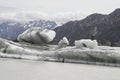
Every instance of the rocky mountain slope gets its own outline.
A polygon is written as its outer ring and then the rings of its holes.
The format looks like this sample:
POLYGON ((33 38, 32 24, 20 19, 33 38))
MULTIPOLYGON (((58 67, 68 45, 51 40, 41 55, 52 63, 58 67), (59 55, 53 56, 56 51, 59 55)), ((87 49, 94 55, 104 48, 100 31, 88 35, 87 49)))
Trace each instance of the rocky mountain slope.
POLYGON ((77 40, 85 38, 90 38, 92 34, 93 35, 94 35, 96 39, 97 39, 100 44, 105 45, 120 46, 120 9, 117 9, 111 13, 107 15, 99 14, 98 13, 92 14, 86 17, 85 19, 77 21, 71 21, 65 24, 54 29, 56 31, 57 35, 54 41, 57 43, 62 37, 66 36, 70 42, 70 45, 74 45, 74 41, 77 40))

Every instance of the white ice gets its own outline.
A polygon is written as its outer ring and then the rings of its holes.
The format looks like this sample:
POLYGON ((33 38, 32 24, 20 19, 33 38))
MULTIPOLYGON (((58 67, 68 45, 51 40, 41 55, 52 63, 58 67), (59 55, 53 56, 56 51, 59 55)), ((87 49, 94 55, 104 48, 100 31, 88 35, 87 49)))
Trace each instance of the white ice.
POLYGON ((39 33, 44 40, 48 43, 52 41, 54 40, 52 39, 54 39, 56 35, 55 31, 46 29, 42 30, 44 31, 39 32, 39 33))
POLYGON ((17 39, 18 39, 18 41, 22 42, 26 42, 30 43, 39 44, 39 45, 51 42, 54 38, 56 35, 55 31, 46 29, 42 29, 39 27, 33 27, 31 28, 30 28, 21 34, 19 35, 17 39))
POLYGON ((98 43, 96 40, 86 39, 82 39, 80 40, 76 40, 75 42, 75 46, 78 48, 86 48, 84 47, 92 49, 96 47, 97 47, 98 43))
POLYGON ((58 47, 60 48, 67 47, 69 44, 69 42, 67 38, 65 37, 63 37, 58 43, 58 47))
POLYGON ((50 60, 55 61, 61 62, 64 58, 64 62, 68 62, 72 63, 70 62, 79 63, 83 63, 98 64, 98 62, 103 63, 103 65, 109 65, 109 63, 112 64, 114 64, 114 66, 119 66, 120 62, 120 48, 118 47, 99 46, 95 47, 97 48, 92 49, 86 48, 82 49, 74 47, 58 48, 54 46, 50 45, 52 46, 38 46, 36 45, 16 43, 11 41, 0 39, 0 52, 4 54, 1 54, 0 55, 0 56, 5 57, 13 58, 13 55, 15 58, 16 54, 21 56, 19 57, 22 58, 25 56, 23 55, 29 55, 35 57, 33 56, 37 57, 33 60, 38 60, 38 58, 41 58, 43 60, 52 61, 50 60), (3 55, 5 54, 9 54, 7 55, 3 55), (9 55, 11 55, 12 53, 12 56, 9 55), (14 55, 15 53, 15 57, 14 55))

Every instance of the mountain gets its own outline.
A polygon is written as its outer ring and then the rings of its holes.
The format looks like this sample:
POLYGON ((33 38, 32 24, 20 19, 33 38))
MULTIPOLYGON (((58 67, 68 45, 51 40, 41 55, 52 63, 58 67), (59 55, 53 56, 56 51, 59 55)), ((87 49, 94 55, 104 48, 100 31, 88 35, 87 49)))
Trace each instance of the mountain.
POLYGON ((6 21, 0 22, 0 38, 2 38, 10 40, 16 40, 18 35, 20 34, 27 29, 31 27, 39 27, 43 28, 52 29, 56 27, 56 23, 53 21, 51 21, 47 20, 49 21, 45 20, 33 20, 35 21, 24 22, 26 23, 21 22, 11 21, 6 21))
POLYGON ((44 20, 33 20, 35 21, 30 21, 27 23, 25 23, 24 27, 28 27, 26 28, 33 27, 38 27, 50 29, 54 29, 57 25, 54 21, 44 20))
POLYGON ((62 40, 62 37, 66 36, 70 42, 70 45, 74 45, 74 41, 77 40, 82 39, 91 38, 91 35, 95 36, 95 37, 101 45, 105 45, 120 46, 120 9, 117 9, 111 13, 107 15, 100 14, 96 13, 88 16, 82 20, 75 21, 71 21, 65 24, 54 29, 55 30, 57 34, 54 41, 57 43, 61 38, 62 40))

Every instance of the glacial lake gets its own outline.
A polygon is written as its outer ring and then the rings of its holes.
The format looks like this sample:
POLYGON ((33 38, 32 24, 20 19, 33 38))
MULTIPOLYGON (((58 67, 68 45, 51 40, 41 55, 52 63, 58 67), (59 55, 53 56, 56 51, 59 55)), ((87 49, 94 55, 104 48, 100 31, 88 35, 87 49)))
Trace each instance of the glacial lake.
POLYGON ((103 66, 93 65, 81 64, 65 63, 49 62, 38 61, 26 60, 10 59, 0 58, 0 80, 120 80, 120 68, 118 67, 113 67, 103 66))

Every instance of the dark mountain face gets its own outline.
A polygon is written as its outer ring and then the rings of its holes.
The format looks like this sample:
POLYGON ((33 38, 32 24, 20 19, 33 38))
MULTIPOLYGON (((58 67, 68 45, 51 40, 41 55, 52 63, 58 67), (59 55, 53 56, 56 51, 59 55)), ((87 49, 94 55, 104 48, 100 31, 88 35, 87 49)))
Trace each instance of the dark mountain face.
POLYGON ((22 27, 24 26, 17 22, 3 22, 5 23, 1 23, 0 26, 0 38, 2 38, 10 40, 16 40, 17 36, 22 33, 22 32, 26 30, 26 28, 22 27))
POLYGON ((90 38, 92 34, 93 35, 94 35, 96 39, 97 39, 100 44, 105 45, 120 46, 120 9, 116 9, 116 10, 108 15, 97 14, 93 14, 89 16, 82 20, 78 21, 71 21, 61 26, 54 29, 56 31, 57 35, 58 36, 56 36, 54 41, 57 43, 62 37, 66 36, 70 42, 70 45, 74 45, 74 41, 76 40, 90 38))
POLYGON ((32 21, 31 21, 24 23, 17 22, 13 21, 1 22, 0 25, 0 38, 2 38, 10 40, 16 40, 18 35, 20 34, 30 27, 39 27, 44 28, 51 29, 55 28, 57 24, 53 21, 39 20, 38 21, 36 20, 32 21))

